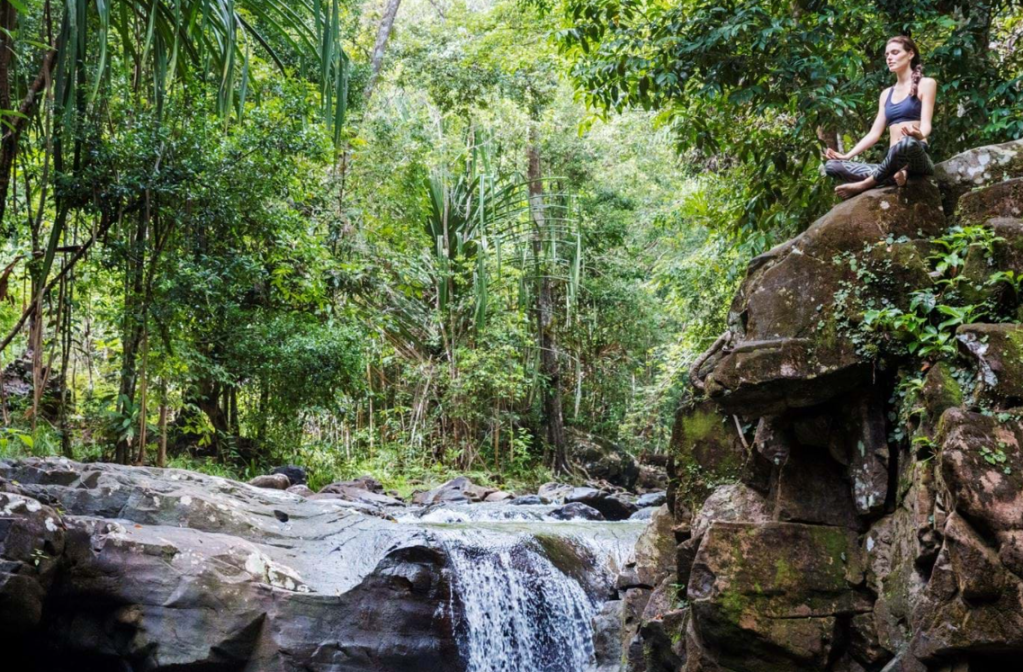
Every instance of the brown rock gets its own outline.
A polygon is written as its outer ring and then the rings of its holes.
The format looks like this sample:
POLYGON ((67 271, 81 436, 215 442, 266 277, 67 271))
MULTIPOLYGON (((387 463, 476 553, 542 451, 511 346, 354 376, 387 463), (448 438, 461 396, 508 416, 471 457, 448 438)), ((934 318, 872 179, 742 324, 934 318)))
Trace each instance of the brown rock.
POLYGON ((858 269, 870 270, 877 280, 869 290, 882 297, 903 301, 905 286, 926 287, 931 283, 925 251, 917 244, 921 238, 938 234, 945 226, 938 191, 925 181, 919 181, 902 190, 888 189, 873 190, 836 206, 800 236, 753 260, 746 278, 732 306, 729 323, 737 338, 733 348, 715 363, 705 381, 708 395, 727 410, 760 415, 778 414, 786 409, 815 406, 870 380, 867 359, 839 329, 836 296, 846 285, 856 282, 858 269), (879 246, 874 244, 888 239, 894 242, 879 246))
POLYGON ((269 489, 285 490, 291 486, 291 481, 285 474, 270 474, 255 477, 247 482, 252 486, 269 489))
POLYGON ((690 577, 687 593, 693 610, 694 625, 706 647, 717 652, 717 661, 728 669, 825 669, 832 648, 837 620, 870 611, 870 600, 854 588, 863 580, 864 569, 854 532, 840 528, 787 523, 751 524, 714 522, 704 537, 690 577))
POLYGON ((1013 324, 971 324, 958 327, 956 337, 966 354, 974 359, 977 369, 977 379, 974 394, 975 398, 986 401, 997 408, 1009 408, 1023 403, 1023 325, 1013 324))
POLYGON ((949 492, 954 509, 985 533, 1023 529, 1023 424, 1018 419, 1002 423, 995 417, 951 408, 942 415, 939 437, 941 472, 949 492))

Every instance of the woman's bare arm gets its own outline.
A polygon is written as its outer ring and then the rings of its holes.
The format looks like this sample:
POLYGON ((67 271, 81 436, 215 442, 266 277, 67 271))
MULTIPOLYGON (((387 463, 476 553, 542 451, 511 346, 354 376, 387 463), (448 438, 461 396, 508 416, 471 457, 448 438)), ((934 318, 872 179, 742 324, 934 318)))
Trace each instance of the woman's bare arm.
POLYGON ((879 97, 877 114, 873 124, 868 134, 861 139, 848 153, 841 154, 829 148, 825 153, 827 158, 832 159, 845 160, 856 156, 877 143, 883 135, 886 125, 886 116, 884 110, 884 106, 886 95, 888 89, 884 89, 879 97))
POLYGON ((935 104, 937 87, 936 80, 929 78, 923 78, 919 84, 918 95, 921 101, 921 118, 919 124, 902 128, 903 135, 914 137, 922 141, 928 138, 932 130, 932 124, 933 112, 935 104))

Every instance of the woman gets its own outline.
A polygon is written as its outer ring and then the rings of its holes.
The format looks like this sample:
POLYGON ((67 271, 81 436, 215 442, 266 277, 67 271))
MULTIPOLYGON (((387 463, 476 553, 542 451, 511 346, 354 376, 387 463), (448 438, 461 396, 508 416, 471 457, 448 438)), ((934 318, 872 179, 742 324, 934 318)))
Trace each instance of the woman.
POLYGON ((935 79, 923 77, 919 53, 912 38, 898 35, 887 42, 885 56, 889 70, 897 76, 897 83, 881 93, 876 118, 870 132, 845 155, 828 148, 825 153, 827 175, 847 183, 836 186, 835 193, 842 198, 848 198, 877 186, 904 185, 908 175, 932 175, 935 169, 928 153, 927 138, 930 134, 937 87, 935 79), (890 149, 881 164, 867 164, 848 160, 872 146, 881 139, 886 126, 890 132, 890 149))

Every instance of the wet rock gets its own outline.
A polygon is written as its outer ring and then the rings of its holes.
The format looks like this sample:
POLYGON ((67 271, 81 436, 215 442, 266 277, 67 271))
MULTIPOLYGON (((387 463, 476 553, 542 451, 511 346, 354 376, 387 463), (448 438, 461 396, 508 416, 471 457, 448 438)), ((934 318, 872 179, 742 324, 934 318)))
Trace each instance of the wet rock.
POLYGON ((19 669, 144 669, 156 671, 186 669, 326 669, 333 666, 354 672, 414 666, 424 670, 447 670, 460 658, 448 605, 452 602, 446 553, 420 532, 350 512, 335 501, 316 500, 183 471, 30 459, 14 462, 0 461, 0 476, 20 492, 0 494, 0 621, 4 626, 6 660, 19 669), (59 515, 43 501, 57 503, 65 513, 59 515), (16 631, 24 635, 13 641, 6 637, 16 631))
POLYGON ((511 493, 503 491, 497 491, 486 495, 483 499, 484 502, 502 502, 511 500, 516 497, 511 493))
POLYGON ((597 510, 579 502, 572 502, 561 507, 549 513, 549 517, 560 520, 592 520, 596 521, 605 519, 603 515, 597 510))
POLYGON ((428 492, 416 494, 413 498, 413 504, 426 505, 440 503, 476 502, 483 501, 485 497, 497 490, 493 488, 474 485, 471 480, 464 476, 460 476, 450 480, 428 492))
POLYGON ((565 503, 579 502, 597 510, 608 520, 625 520, 638 510, 635 504, 628 501, 621 496, 587 487, 573 488, 565 497, 565 503))
POLYGON ((592 619, 595 672, 620 672, 621 668, 622 647, 621 636, 621 623, 623 612, 623 602, 619 600, 613 600, 605 603, 597 614, 592 619))
POLYGON ((630 516, 628 520, 650 520, 653 515, 656 511, 658 507, 646 507, 648 508, 643 508, 637 511, 630 516))
POLYGON ((654 507, 658 507, 666 503, 666 493, 662 491, 660 492, 646 493, 637 498, 635 503, 639 508, 654 507))
POLYGON ((283 474, 272 474, 270 475, 263 475, 255 477, 249 481, 249 485, 262 488, 282 490, 289 488, 292 484, 288 477, 283 474))
POLYGON ((574 490, 574 486, 552 482, 543 484, 539 488, 537 494, 542 503, 561 503, 565 501, 565 497, 574 490))
POLYGON ((307 474, 304 468, 293 465, 287 465, 283 466, 279 466, 272 470, 271 474, 283 474, 288 477, 291 485, 303 485, 307 484, 307 474))
POLYGON ((582 467, 589 478, 603 480, 620 487, 632 488, 635 484, 640 472, 635 461, 624 448, 606 439, 571 428, 565 428, 569 446, 568 450, 570 459, 582 467))
POLYGON ((508 502, 509 504, 518 505, 541 505, 545 503, 544 499, 537 495, 523 495, 525 496, 516 497, 508 502))
POLYGON ((1009 408, 1023 403, 1023 325, 1011 324, 972 324, 959 327, 955 333, 963 351, 974 360, 977 369, 976 386, 972 396, 977 400, 986 402, 996 408, 1009 408))

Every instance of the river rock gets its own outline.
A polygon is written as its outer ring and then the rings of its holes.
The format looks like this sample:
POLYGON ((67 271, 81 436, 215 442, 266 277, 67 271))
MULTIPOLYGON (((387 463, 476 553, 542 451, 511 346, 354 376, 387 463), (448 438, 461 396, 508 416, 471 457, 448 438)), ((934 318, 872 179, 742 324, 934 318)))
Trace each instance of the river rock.
POLYGON ((540 505, 548 503, 538 495, 529 494, 514 498, 507 503, 518 506, 527 505, 540 505))
POLYGON ((261 475, 253 478, 248 483, 253 486, 263 488, 282 490, 289 488, 292 484, 288 477, 283 474, 271 474, 269 475, 261 475))
POLYGON ((550 512, 548 517, 559 520, 605 520, 604 516, 597 510, 585 504, 578 502, 573 502, 565 505, 560 508, 550 512))
POLYGON ((326 486, 318 493, 317 498, 334 498, 357 503, 380 509, 387 507, 401 507, 405 505, 401 500, 363 488, 350 486, 342 483, 335 483, 326 486))
POLYGON ((650 520, 658 507, 649 507, 638 510, 629 517, 629 520, 634 520, 639 521, 650 520))
POLYGON ((5 622, 5 659, 17 669, 126 669, 125 665, 154 671, 188 669, 325 669, 365 670, 396 669, 450 670, 460 655, 452 622, 446 552, 422 532, 351 512, 333 500, 318 500, 183 471, 32 459, 0 462, 0 477, 18 493, 0 493, 0 618, 5 622), (17 640, 6 639, 16 628, 23 635, 17 640))
POLYGON ((283 474, 288 477, 291 485, 303 485, 307 484, 307 473, 304 469, 295 465, 285 465, 274 468, 271 473, 274 474, 283 474))
POLYGON ((580 466, 591 479, 603 480, 613 485, 626 488, 633 488, 640 473, 639 468, 632 456, 622 447, 606 439, 572 428, 566 428, 566 435, 569 445, 568 453, 571 460, 580 466))
POLYGON ((541 485, 538 490, 537 495, 544 503, 559 503, 564 502, 566 497, 574 490, 574 486, 552 482, 541 485))
POLYGON ((635 504, 627 501, 624 497, 587 487, 580 487, 572 489, 565 498, 566 503, 580 502, 597 510, 608 520, 625 520, 638 510, 635 504))
POLYGON ((503 491, 496 491, 485 496, 483 500, 485 502, 501 502, 513 500, 515 498, 514 494, 503 491))
POLYGON ((658 507, 666 502, 666 493, 662 491, 657 492, 647 493, 638 497, 635 502, 636 506, 641 508, 650 507, 658 507))
POLYGON ((310 497, 316 494, 318 494, 311 490, 308 486, 303 484, 294 485, 286 489, 287 492, 298 495, 304 497, 310 497))
POLYGON ((413 504, 426 505, 440 503, 477 502, 482 501, 491 493, 496 492, 496 488, 489 488, 475 485, 471 480, 464 476, 460 476, 450 480, 428 492, 416 494, 413 498, 413 504))

